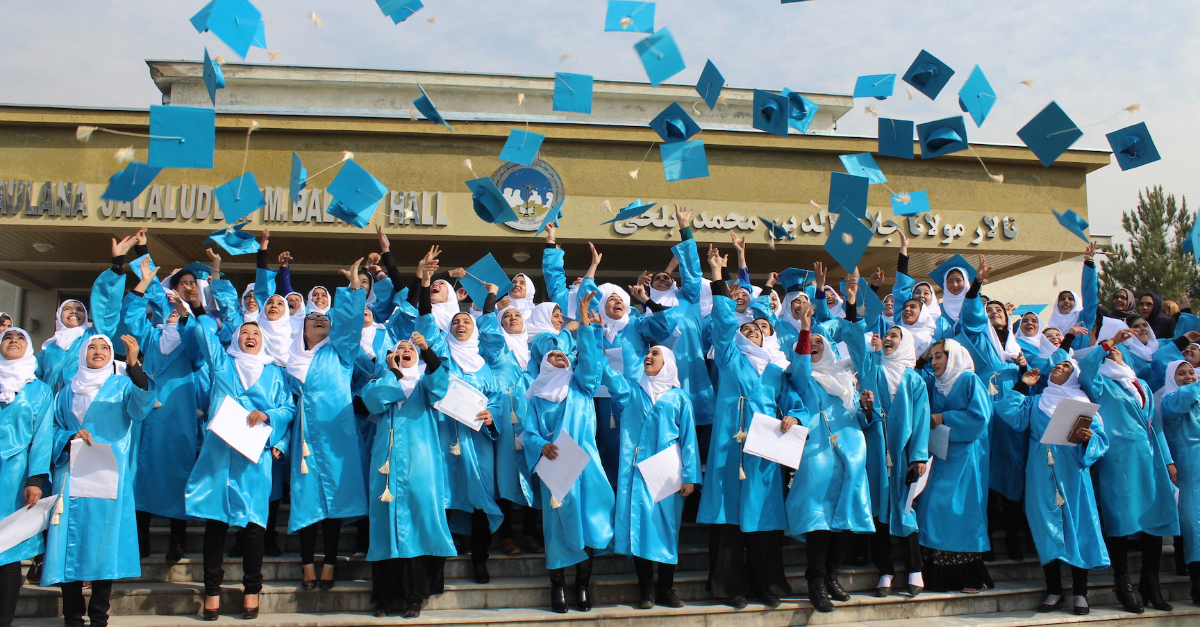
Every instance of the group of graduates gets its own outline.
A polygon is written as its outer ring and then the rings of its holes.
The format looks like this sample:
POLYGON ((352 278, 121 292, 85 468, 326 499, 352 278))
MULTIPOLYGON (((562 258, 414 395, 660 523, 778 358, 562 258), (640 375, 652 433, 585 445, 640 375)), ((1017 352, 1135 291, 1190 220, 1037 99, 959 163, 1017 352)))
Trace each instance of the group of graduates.
MULTIPOLYGON (((751 285, 744 239, 733 236, 738 268, 711 245, 703 258, 686 225, 664 271, 645 274, 629 289, 595 280, 603 256, 593 245, 591 266, 570 286, 552 223, 541 262, 547 298, 538 304, 533 279, 519 273, 507 294, 488 282, 485 302, 475 302, 452 282, 468 273, 459 267, 443 273, 436 245, 418 263, 416 277, 401 275, 382 229, 379 250, 342 271, 344 287, 293 291, 287 251, 269 264, 269 232, 262 233, 255 282, 240 292, 221 275, 219 254, 159 279, 143 231, 112 244, 112 265, 93 284, 89 305, 70 299, 58 308, 54 335, 36 352, 29 335, 0 314, 0 494, 11 512, 57 495, 49 529, 0 554, 0 627, 11 624, 22 579, 21 562, 45 554, 31 570, 40 585, 61 585, 66 627, 107 625, 112 580, 139 576, 151 515, 171 519, 168 561, 183 556, 187 520, 204 523, 204 619, 217 620, 228 530, 239 529, 246 619, 257 617, 264 553, 278 554, 274 513, 285 492, 291 496, 287 532, 299 535, 304 589, 332 589, 343 520, 368 530, 376 615, 418 616, 427 597, 443 592, 443 563, 466 545, 479 583, 488 583, 487 559, 495 533, 507 554, 545 551, 554 612, 568 612, 565 569, 574 565, 574 605, 592 609, 591 564, 597 552, 630 556, 637 572, 641 608, 684 606, 673 589, 683 511, 709 527, 709 591, 737 609, 753 597, 774 608, 791 593, 782 558, 785 536, 805 542, 809 600, 822 613, 851 598, 838 580, 838 568, 857 545, 865 545, 880 574, 875 594, 916 596, 924 590, 979 592, 993 586, 984 560, 990 554, 989 501, 1016 559, 1025 519, 1045 571, 1048 594, 1039 612, 1067 606, 1059 565, 1071 566, 1073 612, 1087 614, 1088 571, 1113 566, 1117 598, 1128 611, 1168 610, 1158 578, 1164 538, 1181 536, 1196 603, 1200 598, 1200 320, 1187 309, 1168 317, 1158 296, 1118 290, 1108 308, 1100 307, 1093 245, 1086 250, 1081 293, 1061 291, 1045 317, 983 296, 990 271, 985 261, 939 269, 932 284, 909 276, 906 238, 890 292, 880 271, 833 285, 825 268, 771 274, 765 285, 751 285), (116 499, 72 496, 70 451, 99 443, 110 445, 118 466, 116 499), (206 426, 230 399, 272 431, 256 460, 242 454, 206 426), (778 419, 778 431, 808 430, 796 470, 744 450, 752 421, 778 419), (557 460, 565 435, 591 458, 567 494, 555 496, 534 470, 541 459, 557 460), (1057 405, 1070 398, 1101 406, 1091 425, 1073 428, 1071 445, 1041 443, 1057 405), (679 452, 679 492, 657 500, 638 463, 675 446, 679 452), (475 428, 437 409, 452 383, 470 385, 488 398, 475 428), (1141 549, 1141 575, 1135 592, 1127 565, 1131 543, 1141 549), (899 548, 907 579, 896 582, 893 549, 899 548), (864 308, 867 289, 883 302, 882 312, 864 308), (314 562, 318 535, 324 539, 321 569, 314 562)), ((691 211, 676 208, 679 224, 691 224, 691 211)))

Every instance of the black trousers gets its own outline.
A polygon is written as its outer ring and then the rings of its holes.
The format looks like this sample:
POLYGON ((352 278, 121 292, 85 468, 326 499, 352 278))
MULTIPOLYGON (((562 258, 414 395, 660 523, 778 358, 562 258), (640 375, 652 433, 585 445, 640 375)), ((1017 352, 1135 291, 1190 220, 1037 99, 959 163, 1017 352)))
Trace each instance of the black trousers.
MULTIPOLYGON (((205 592, 206 596, 219 596, 224 574, 222 568, 229 525, 222 521, 206 520, 203 548, 204 565, 203 569, 205 592)), ((262 568, 265 544, 263 527, 250 523, 240 535, 243 553, 243 585, 245 594, 257 594, 261 592, 263 579, 262 568)))
POLYGON ((638 578, 639 586, 642 590, 648 590, 654 588, 660 593, 665 593, 673 588, 674 578, 677 564, 660 563, 637 557, 633 558, 636 573, 638 578), (654 578, 654 568, 657 563, 658 569, 658 581, 656 586, 654 578))
POLYGON ((421 556, 412 558, 398 558, 372 562, 372 602, 397 607, 405 607, 413 603, 421 603, 434 594, 441 594, 444 590, 444 565, 447 558, 435 556, 421 556))
POLYGON ((487 561, 492 540, 492 536, 487 515, 483 510, 476 509, 472 514, 471 521, 472 527, 470 541, 472 563, 482 563, 487 561))
MULTIPOLYGON (((576 573, 575 582, 576 587, 580 586, 589 585, 592 575, 594 551, 591 547, 585 549, 588 556, 585 560, 576 564, 575 568, 576 573)), ((565 568, 560 568, 556 569, 550 569, 549 573, 552 586, 565 586, 566 575, 565 574, 565 568)))
POLYGON ((847 548, 852 540, 853 533, 847 531, 811 531, 806 536, 807 565, 805 575, 807 580, 812 581, 821 580, 830 575, 836 575, 847 548))
POLYGON ((790 595, 791 591, 785 575, 782 557, 783 531, 743 532, 738 525, 711 525, 710 530, 710 563, 709 588, 715 598, 730 599, 740 596, 782 597, 790 595))
MULTIPOLYGON (((1048 594, 1063 596, 1063 590, 1061 578, 1061 560, 1056 560, 1043 566, 1048 594)), ((1088 590, 1088 569, 1071 566, 1072 577, 1073 595, 1086 597, 1088 590)))
POLYGON ((321 528, 324 552, 322 566, 334 566, 337 560, 342 520, 336 519, 326 519, 303 528, 299 532, 301 561, 302 565, 314 564, 316 542, 318 534, 318 527, 321 528))
POLYGON ((90 602, 85 601, 82 581, 59 583, 62 593, 63 614, 65 627, 83 627, 84 623, 83 619, 85 612, 90 620, 90 627, 107 627, 111 602, 112 580, 91 581, 91 595, 90 602))
POLYGON ((1129 575, 1128 562, 1129 547, 1135 542, 1139 544, 1142 558, 1140 581, 1157 581, 1159 577, 1163 543, 1163 538, 1143 533, 1139 540, 1133 536, 1121 537, 1106 537, 1105 541, 1110 555, 1114 575, 1118 577, 1129 575))
MULTIPOLYGON (((145 552, 149 553, 150 541, 150 533, 149 531, 151 519, 153 515, 149 512, 137 511, 136 516, 137 529, 139 540, 139 546, 145 552)), ((186 539, 187 520, 168 518, 170 528, 170 543, 178 542, 182 544, 186 539)))
POLYGON ((23 583, 20 561, 0 566, 0 627, 11 627, 16 611, 19 594, 23 583))
MULTIPOLYGON (((892 556, 892 536, 888 525, 878 521, 875 522, 876 531, 872 539, 872 562, 882 575, 896 575, 892 556)), ((917 532, 907 536, 898 536, 902 550, 902 556, 905 568, 908 573, 920 572, 923 568, 923 561, 917 532)))

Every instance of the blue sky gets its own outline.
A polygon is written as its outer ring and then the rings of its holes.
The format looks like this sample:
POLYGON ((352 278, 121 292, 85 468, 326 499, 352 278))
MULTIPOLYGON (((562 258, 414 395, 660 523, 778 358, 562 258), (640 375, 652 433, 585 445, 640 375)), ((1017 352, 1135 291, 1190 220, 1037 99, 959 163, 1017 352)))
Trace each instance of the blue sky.
MULTIPOLYGON (((1116 0, 978 0, 967 2, 920 0, 819 0, 783 5, 776 0, 659 0, 655 27, 670 27, 689 67, 670 82, 693 84, 708 58, 718 65, 731 86, 849 94, 858 74, 902 73, 923 47, 943 60, 963 78, 979 63, 1001 95, 1027 80, 1036 81, 1032 88, 1021 86, 998 102, 982 130, 967 123, 972 142, 1017 144, 1016 130, 1054 99, 1086 133, 1075 147, 1107 149, 1104 133, 1145 120, 1164 159, 1124 173, 1113 164, 1088 176, 1089 200, 1094 233, 1120 233, 1120 211, 1133 207, 1139 188, 1160 183, 1170 192, 1200 200, 1200 178, 1193 173, 1200 130, 1192 114, 1200 95, 1200 39, 1193 32, 1200 19, 1200 2, 1181 0, 1134 3, 1116 0), (1121 111, 1135 102, 1142 108, 1135 117, 1121 111)), ((558 71, 589 73, 601 79, 645 81, 645 74, 631 46, 643 35, 602 32, 606 0, 426 0, 426 7, 406 23, 394 26, 371 0, 256 0, 265 20, 268 45, 280 64, 545 75, 558 71), (324 20, 320 29, 307 16, 312 11, 324 20)), ((43 0, 6 5, 0 35, 0 103, 143 107, 160 101, 143 59, 201 59, 203 48, 236 59, 212 34, 197 34, 187 19, 205 4, 204 0, 43 0)), ((876 122, 862 108, 874 102, 882 115, 923 121, 960 114, 955 97, 959 83, 952 83, 936 102, 907 98, 901 82, 896 96, 884 102, 863 101, 839 123, 838 134, 873 136, 876 122)), ((253 48, 247 62, 268 63, 267 52, 253 48)))

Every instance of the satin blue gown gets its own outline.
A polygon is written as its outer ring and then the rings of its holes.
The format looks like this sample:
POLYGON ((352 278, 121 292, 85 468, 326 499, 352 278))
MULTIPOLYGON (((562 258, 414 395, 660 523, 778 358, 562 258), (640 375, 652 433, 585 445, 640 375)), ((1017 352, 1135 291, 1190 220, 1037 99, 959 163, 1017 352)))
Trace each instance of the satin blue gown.
POLYGON ((525 368, 520 365, 506 343, 497 315, 493 312, 482 316, 476 320, 480 334, 480 342, 493 374, 497 389, 507 407, 507 411, 503 410, 494 418, 499 434, 495 445, 496 475, 499 496, 514 503, 541 509, 541 499, 533 481, 523 449, 524 445, 524 422, 529 409, 525 393, 531 381, 525 368))
POLYGON ((1179 495, 1178 507, 1181 533, 1184 539, 1185 558, 1188 563, 1200 562, 1200 383, 1191 383, 1164 397, 1162 403, 1163 428, 1177 468, 1179 495))
MULTIPOLYGON (((49 386, 38 380, 27 382, 11 403, 0 403, 0 495, 3 499, 0 506, 0 518, 25 507, 24 489, 29 478, 42 475, 49 475, 54 436, 54 396, 49 386)), ((28 539, 0 553, 0 564, 5 565, 34 557, 44 551, 44 535, 38 532, 28 539)), ((48 480, 43 487, 43 496, 50 496, 51 491, 48 480)))
POLYGON ((671 249, 679 264, 680 286, 677 292, 679 304, 664 311, 670 333, 664 344, 675 352, 681 387, 692 402, 696 425, 711 425, 714 419, 715 405, 715 392, 705 359, 707 348, 703 338, 703 322, 700 305, 702 270, 695 240, 690 238, 690 228, 686 239, 671 249))

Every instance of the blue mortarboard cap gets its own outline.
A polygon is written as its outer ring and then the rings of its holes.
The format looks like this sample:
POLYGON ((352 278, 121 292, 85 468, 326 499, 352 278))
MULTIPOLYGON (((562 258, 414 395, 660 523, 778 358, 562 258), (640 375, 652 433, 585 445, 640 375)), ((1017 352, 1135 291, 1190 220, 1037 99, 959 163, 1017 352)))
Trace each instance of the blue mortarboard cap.
POLYGON ((878 125, 878 154, 886 156, 907 159, 913 159, 915 154, 913 142, 914 136, 914 125, 913 121, 879 118, 878 125))
POLYGON ((289 195, 293 202, 300 202, 301 191, 307 187, 307 170, 303 167, 301 159, 296 152, 293 152, 292 162, 289 180, 289 195))
POLYGON ((561 219, 563 215, 562 206, 566 199, 561 199, 546 213, 535 235, 539 235, 544 232, 548 224, 554 223, 558 223, 561 219))
POLYGON ((664 143, 659 145, 666 181, 674 181, 705 177, 709 176, 709 172, 703 140, 692 140, 686 142, 664 143))
POLYGON ((1049 166, 1084 134, 1059 106, 1056 102, 1052 102, 1017 132, 1018 136, 1039 159, 1045 167, 1049 166))
POLYGON ((766 132, 786 137, 788 133, 790 104, 789 100, 784 96, 757 89, 753 91, 753 127, 766 132))
POLYGON ((231 224, 239 221, 265 205, 266 201, 258 186, 253 173, 248 172, 214 189, 213 193, 224 216, 225 221, 231 224))
POLYGON ((1121 169, 1128 170, 1157 161, 1161 158, 1144 122, 1110 133, 1106 136, 1121 169))
POLYGON ((789 268, 780 273, 778 283, 784 291, 786 293, 803 290, 812 279, 812 273, 807 270, 793 268, 789 268))
POLYGON ((851 213, 844 211, 837 211, 837 220, 824 245, 824 249, 838 264, 850 273, 855 269, 870 244, 873 232, 851 213))
POLYGON ((605 24, 605 31, 616 31, 650 33, 654 33, 655 3, 620 0, 610 0, 608 3, 605 24))
POLYGON ((914 191, 910 192, 890 195, 891 205, 894 214, 900 216, 913 216, 931 210, 926 191, 914 191))
POLYGON ((347 160, 326 190, 333 198, 328 211, 337 218, 361 228, 365 228, 375 210, 387 194, 387 187, 353 160, 347 160))
POLYGON ((641 215, 659 203, 654 202, 650 203, 644 203, 639 199, 622 208, 613 219, 602 224, 610 224, 615 222, 622 221, 637 217, 641 215))
POLYGON ((959 92, 959 106, 962 111, 968 113, 978 127, 982 126, 986 118, 996 101, 997 97, 993 88, 980 67, 976 65, 959 92))
POLYGON ((225 80, 221 68, 215 61, 210 58, 207 48, 205 48, 202 72, 202 77, 211 101, 215 107, 216 90, 225 88, 225 80))
POLYGON ((677 102, 673 102, 648 124, 664 141, 669 143, 686 141, 701 131, 701 127, 695 122, 677 102))
POLYGON ((935 99, 948 82, 955 72, 947 65, 923 49, 904 75, 903 80, 931 99, 935 99))
POLYGON ((594 78, 590 75, 567 73, 556 73, 552 109, 556 111, 573 112, 588 114, 592 113, 593 89, 594 78))
POLYGON ((1197 220, 1187 236, 1182 243, 1183 251, 1187 253, 1192 253, 1197 263, 1200 263, 1200 220, 1197 220))
POLYGON ((843 209, 859 218, 865 218, 867 213, 867 207, 870 182, 867 177, 836 172, 832 172, 829 191, 828 212, 833 213, 843 209))
POLYGON ((861 76, 857 78, 853 94, 853 98, 872 97, 882 101, 893 94, 896 74, 882 74, 880 75, 873 75, 861 76))
POLYGON ((519 219, 502 192, 490 177, 477 178, 466 182, 467 187, 472 191, 472 200, 475 213, 483 220, 490 223, 503 223, 519 219))
POLYGON ((422 86, 417 84, 422 96, 412 102, 421 114, 428 120, 436 124, 443 124, 447 129, 452 130, 448 122, 442 116, 425 91, 422 86))
POLYGON ((686 67, 682 56, 668 28, 664 28, 635 44, 635 49, 641 60, 652 86, 656 87, 663 82, 681 71, 686 67))
POLYGON ((265 29, 260 11, 247 0, 213 0, 190 19, 197 32, 211 31, 242 58, 246 57, 252 45, 265 48, 265 29))
POLYGON ((776 241, 780 241, 785 239, 793 241, 796 237, 780 224, 765 218, 759 215, 758 219, 767 229, 769 236, 776 241))
POLYGON ((130 202, 136 199, 158 175, 162 168, 150 166, 144 163, 131 162, 121 171, 116 173, 109 178, 108 184, 102 196, 102 200, 107 200, 123 202, 130 202))
POLYGON ((500 159, 526 166, 532 165, 545 138, 544 135, 519 129, 512 129, 500 155, 500 159))
POLYGON ((965 281, 968 285, 973 282, 977 274, 976 269, 960 254, 955 254, 949 259, 930 272, 928 277, 944 290, 945 288, 945 281, 947 273, 956 268, 962 268, 966 273, 965 281))
POLYGON ((255 253, 259 250, 259 244, 253 234, 241 230, 249 223, 241 222, 212 232, 205 241, 205 245, 212 243, 217 245, 232 255, 239 255, 255 253))
POLYGON ((414 14, 424 6, 421 0, 376 0, 380 10, 397 24, 406 20, 414 14))
POLYGON ((205 280, 211 277, 212 268, 209 266, 200 262, 192 262, 179 270, 179 272, 184 272, 191 273, 197 280, 205 280))
POLYGON ((459 279, 459 283, 465 288, 473 302, 481 308, 486 300, 488 293, 482 283, 491 283, 498 286, 498 299, 512 290, 512 282, 492 254, 488 254, 465 270, 467 274, 459 279))
POLYGON ((842 155, 839 157, 848 174, 867 178, 870 184, 875 184, 886 183, 887 179, 881 170, 871 153, 860 153, 851 155, 842 155))
POLYGON ((923 159, 936 157, 968 149, 969 145, 965 122, 962 116, 933 121, 918 125, 917 130, 921 146, 923 159))
POLYGON ((788 125, 799 133, 806 133, 809 127, 813 121, 819 108, 817 104, 797 92, 784 88, 780 94, 789 101, 788 120, 788 125))
MULTIPOLYGON (((884 309, 884 305, 865 278, 860 277, 857 282, 859 287, 855 306, 860 319, 870 322, 880 315, 881 315, 884 309)), ((847 282, 844 280, 839 283, 839 292, 844 295, 846 291, 845 287, 847 282)))
POLYGON ((152 274, 158 267, 153 261, 150 255, 146 254, 135 259, 127 265, 137 277, 140 280, 145 278, 142 273, 141 265, 144 259, 150 259, 150 270, 152 274))
POLYGON ((215 110, 207 108, 153 105, 150 108, 150 132, 148 164, 157 167, 212 169, 214 162, 215 134, 215 110))
POLYGON ((1022 317, 1027 313, 1032 313, 1039 316, 1048 306, 1048 304, 1034 304, 1032 305, 1023 305, 1016 307, 1010 316, 1018 318, 1022 317))
POLYGON ((696 87, 696 91, 708 106, 710 110, 714 108, 725 84, 725 79, 710 59, 708 60, 702 72, 696 87))
POLYGON ((1059 223, 1066 229, 1081 239, 1085 242, 1091 242, 1084 231, 1090 226, 1087 221, 1070 209, 1060 214, 1052 208, 1052 212, 1059 223))

